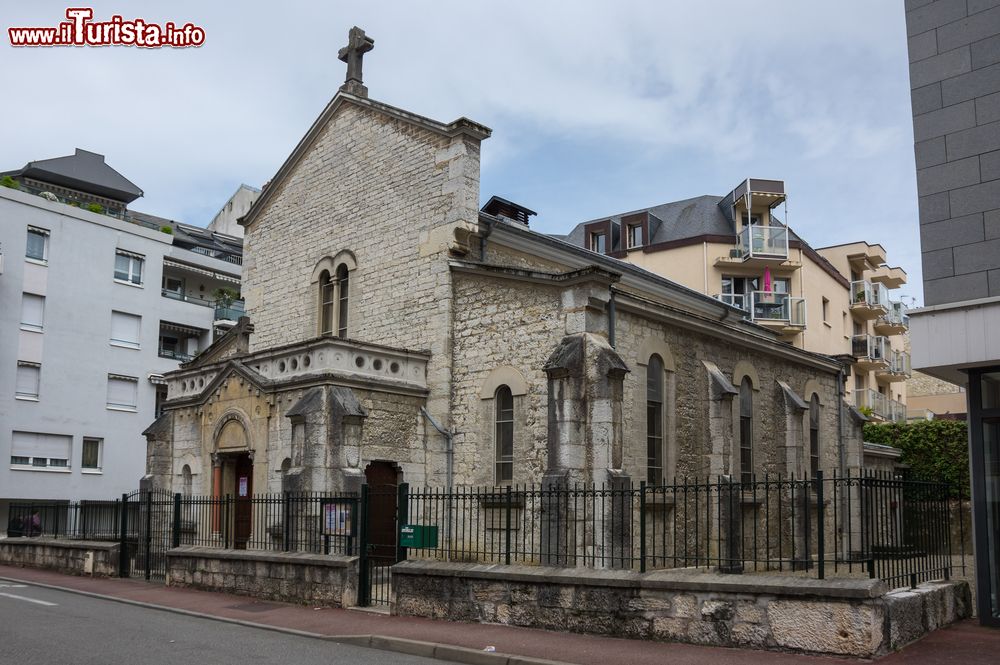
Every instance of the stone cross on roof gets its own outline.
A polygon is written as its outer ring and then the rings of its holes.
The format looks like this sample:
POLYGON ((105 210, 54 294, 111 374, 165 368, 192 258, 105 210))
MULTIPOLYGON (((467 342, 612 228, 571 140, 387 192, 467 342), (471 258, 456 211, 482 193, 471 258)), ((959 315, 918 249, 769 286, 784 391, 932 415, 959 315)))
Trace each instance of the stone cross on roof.
POLYGON ((349 38, 348 45, 340 49, 338 55, 339 60, 347 63, 347 73, 345 82, 339 90, 362 97, 367 97, 367 90, 362 81, 362 61, 364 53, 372 50, 374 46, 374 40, 366 36, 364 30, 356 26, 349 31, 349 38))

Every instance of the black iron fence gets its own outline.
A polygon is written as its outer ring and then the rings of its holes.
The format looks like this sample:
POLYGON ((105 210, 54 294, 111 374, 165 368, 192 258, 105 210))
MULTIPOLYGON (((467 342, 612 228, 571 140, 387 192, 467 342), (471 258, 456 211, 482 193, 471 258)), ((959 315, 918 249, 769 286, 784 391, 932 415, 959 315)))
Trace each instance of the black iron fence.
MULTIPOLYGON (((370 541, 397 548, 397 556, 467 562, 577 566, 645 571, 657 569, 699 569, 735 573, 742 572, 879 577, 895 587, 951 576, 959 565, 964 575, 965 512, 948 484, 906 479, 875 471, 852 475, 801 479, 766 476, 742 483, 727 477, 685 479, 663 485, 619 483, 601 486, 574 484, 412 489, 400 485, 399 503, 384 511, 391 532, 370 541), (437 527, 437 541, 430 548, 399 548, 398 529, 405 524, 437 527)), ((213 497, 163 494, 116 501, 11 505, 8 535, 122 541, 135 569, 144 565, 148 576, 154 553, 185 545, 225 548, 354 555, 361 554, 362 527, 383 524, 362 512, 379 512, 379 506, 352 495, 284 493, 213 497)))
POLYGON ((668 485, 517 485, 502 487, 410 490, 408 498, 409 522, 438 527, 437 547, 409 551, 408 557, 505 564, 519 563, 646 570, 690 568, 728 572, 787 573, 817 576, 877 576, 895 587, 948 577, 953 574, 954 556, 964 555, 964 513, 949 502, 950 488, 947 484, 907 480, 885 473, 867 472, 856 475, 800 479, 765 476, 744 484, 725 477, 680 480, 668 485), (959 542, 953 542, 953 520, 958 520, 959 542))

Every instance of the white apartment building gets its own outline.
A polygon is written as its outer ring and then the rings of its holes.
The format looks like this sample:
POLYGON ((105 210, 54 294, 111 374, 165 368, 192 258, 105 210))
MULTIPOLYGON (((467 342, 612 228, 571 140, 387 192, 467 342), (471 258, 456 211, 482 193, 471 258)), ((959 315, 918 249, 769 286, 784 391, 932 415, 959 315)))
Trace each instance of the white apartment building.
POLYGON ((31 163, 19 172, 9 172, 0 191, 0 522, 6 526, 9 504, 21 501, 105 500, 137 488, 144 473, 146 446, 142 432, 155 418, 166 390, 160 377, 211 344, 215 335, 233 325, 243 312, 238 295, 242 259, 239 239, 127 210, 126 204, 137 197, 125 185, 114 186, 113 175, 130 184, 105 164, 102 156, 79 151, 73 156, 31 163), (59 173, 74 173, 74 182, 61 178, 59 173), (105 204, 120 198, 121 206, 105 204))

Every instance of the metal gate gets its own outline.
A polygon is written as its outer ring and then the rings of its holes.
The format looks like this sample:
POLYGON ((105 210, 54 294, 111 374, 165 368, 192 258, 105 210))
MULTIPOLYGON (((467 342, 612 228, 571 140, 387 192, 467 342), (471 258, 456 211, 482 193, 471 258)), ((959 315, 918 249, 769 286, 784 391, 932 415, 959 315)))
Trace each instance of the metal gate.
POLYGON ((359 556, 359 575, 358 602, 359 606, 388 605, 391 591, 391 566, 406 558, 406 549, 399 546, 399 527, 406 522, 408 484, 364 484, 361 489, 361 507, 362 511, 359 556))
POLYGON ((143 577, 147 580, 164 580, 166 575, 166 551, 172 546, 175 497, 165 490, 138 490, 123 495, 120 514, 119 537, 120 546, 119 577, 143 577))

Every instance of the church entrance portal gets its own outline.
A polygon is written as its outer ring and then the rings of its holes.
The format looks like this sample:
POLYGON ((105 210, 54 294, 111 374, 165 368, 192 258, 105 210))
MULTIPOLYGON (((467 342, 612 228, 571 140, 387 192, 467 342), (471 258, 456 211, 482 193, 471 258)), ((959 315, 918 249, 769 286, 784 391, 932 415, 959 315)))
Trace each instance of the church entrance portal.
POLYGON ((234 549, 246 549, 252 534, 253 518, 252 514, 253 476, 253 462, 248 452, 236 456, 234 465, 235 469, 234 477, 235 485, 233 493, 235 500, 234 531, 234 549))

